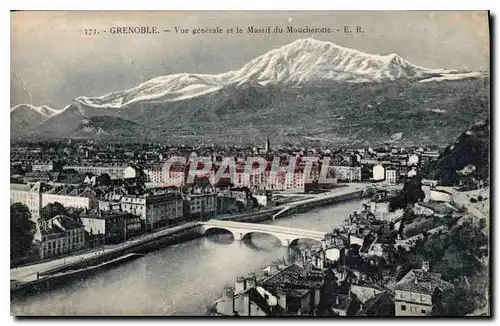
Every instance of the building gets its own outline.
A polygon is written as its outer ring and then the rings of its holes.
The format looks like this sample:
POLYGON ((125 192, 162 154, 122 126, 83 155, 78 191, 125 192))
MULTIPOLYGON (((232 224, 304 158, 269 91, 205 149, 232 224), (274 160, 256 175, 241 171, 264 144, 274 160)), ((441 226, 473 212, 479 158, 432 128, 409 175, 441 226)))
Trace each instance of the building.
POLYGON ((270 193, 266 191, 256 191, 256 192, 252 194, 252 195, 260 206, 265 207, 271 204, 272 202, 272 197, 270 193))
POLYGON ((179 220, 184 216, 183 199, 179 193, 165 193, 167 194, 153 195, 147 194, 139 196, 129 195, 122 196, 120 200, 122 211, 127 212, 140 217, 145 229, 150 230, 179 220))
POLYGON ((40 255, 41 259, 63 255, 70 252, 81 250, 86 247, 85 233, 83 225, 78 224, 73 220, 67 216, 63 215, 58 215, 48 221, 45 228, 41 230, 40 255))
POLYGON ((441 279, 441 274, 429 272, 429 266, 427 262, 424 262, 421 269, 413 269, 406 274, 395 286, 395 316, 428 316, 432 314, 433 307, 437 305, 440 298, 439 294, 445 290, 453 288, 453 285, 441 279))
POLYGON ((216 215, 217 209, 217 205, 216 201, 217 193, 207 193, 205 194, 190 194, 188 198, 189 206, 189 212, 190 218, 199 218, 203 220, 212 218, 216 215))
POLYGON ((397 182, 397 174, 395 169, 389 168, 385 170, 385 182, 390 185, 395 185, 397 182))
POLYGON ((166 179, 166 178, 163 177, 163 171, 162 173, 163 166, 158 164, 159 165, 154 165, 147 168, 143 170, 146 180, 147 183, 164 183, 166 179))
POLYGON ((36 185, 16 184, 10 183, 10 204, 21 203, 27 206, 32 216, 32 220, 36 222, 40 215, 41 205, 41 193, 44 188, 44 183, 39 183, 36 185))
POLYGON ((32 171, 45 171, 50 172, 52 171, 54 167, 52 162, 49 162, 45 163, 35 163, 31 165, 31 167, 32 171))
POLYGON ((241 202, 246 206, 251 199, 250 189, 246 188, 239 188, 233 187, 235 188, 230 188, 229 191, 225 191, 224 194, 226 196, 234 199, 241 202))
POLYGON ((67 169, 72 169, 82 174, 89 172, 94 175, 99 176, 103 174, 108 174, 111 179, 121 179, 124 177, 123 172, 129 165, 115 164, 104 164, 102 165, 73 165, 64 167, 67 169))
POLYGON ((285 314, 313 315, 315 308, 319 305, 320 297, 320 289, 323 285, 323 275, 318 275, 307 268, 294 264, 288 266, 277 263, 273 263, 268 272, 269 276, 258 282, 265 290, 274 295, 277 299, 277 304, 285 314))
POLYGON ((240 171, 237 170, 235 173, 233 181, 234 186, 237 187, 250 187, 250 174, 240 171))
POLYGON ((36 170, 38 171, 34 171, 26 173, 23 178, 23 183, 28 184, 30 184, 38 182, 45 182, 47 183, 53 180, 52 174, 47 171, 42 171, 36 170))
MULTIPOLYGON (((41 182, 30 185, 18 184, 11 184, 10 189, 10 203, 21 203, 27 206, 31 214, 32 221, 36 223, 38 228, 38 221, 42 208, 49 204, 57 202, 61 204, 66 208, 72 208, 93 209, 98 207, 98 200, 93 192, 89 189, 70 186, 54 186, 41 182)), ((40 240, 41 234, 39 228, 35 234, 35 239, 40 240)))
POLYGON ((258 279, 253 272, 248 278, 241 277, 237 278, 234 289, 226 287, 222 298, 216 302, 216 309, 219 315, 234 316, 266 316, 279 315, 283 316, 290 315, 314 315, 315 308, 319 305, 320 295, 320 289, 323 284, 323 276, 296 264, 286 265, 283 263, 274 262, 266 271, 262 278, 258 279))
MULTIPOLYGON (((171 165, 168 171, 163 165, 161 168, 161 175, 160 179, 162 183, 170 186, 181 187, 185 185, 186 181, 186 166, 182 164, 179 163, 171 165)), ((146 174, 150 173, 151 174, 156 174, 159 167, 153 172, 146 172, 146 174)), ((158 176, 153 176, 153 178, 158 178, 158 176)))
POLYGON ((368 300, 374 297, 378 294, 382 292, 383 290, 375 286, 370 285, 366 284, 352 284, 350 288, 350 292, 355 295, 359 300, 361 304, 365 304, 368 300))
POLYGON ((67 208, 71 207, 76 208, 80 208, 90 210, 98 207, 98 199, 95 194, 91 189, 69 186, 56 186, 42 193, 41 200, 41 208, 51 203, 57 202, 61 204, 67 208))
POLYGON ((333 169, 333 173, 335 178, 340 181, 349 182, 360 182, 361 180, 361 167, 359 166, 334 166, 333 169))
POLYGON ((97 239, 99 243, 117 243, 122 241, 126 241, 128 237, 135 236, 141 232, 141 221, 140 217, 126 212, 118 211, 107 211, 95 210, 90 212, 86 212, 80 216, 81 220, 86 232, 97 239))
POLYGON ((123 169, 123 179, 134 179, 142 182, 147 181, 147 176, 142 169, 134 165, 131 165, 123 169))
POLYGON ((53 172, 51 173, 52 177, 52 181, 54 184, 67 185, 77 185, 83 182, 85 177, 75 170, 70 169, 66 169, 60 172, 53 172))
POLYGON ((359 300, 355 294, 350 292, 347 294, 334 294, 334 300, 330 308, 333 312, 340 316, 354 316, 360 310, 361 304, 359 300))
POLYGON ((269 153, 271 150, 270 141, 268 137, 266 137, 266 141, 264 147, 264 153, 269 153))
POLYGON ((408 166, 414 166, 418 165, 419 161, 419 156, 415 154, 411 154, 413 155, 409 155, 407 163, 408 166))
POLYGON ((284 190, 294 190, 300 192, 304 192, 305 190, 305 176, 303 171, 296 171, 292 173, 286 173, 286 180, 284 190))
POLYGON ((380 164, 378 164, 373 167, 372 178, 375 181, 377 181, 385 179, 385 171, 384 167, 380 164))
POLYGON ((377 294, 362 304, 356 316, 362 316, 385 317, 390 317, 395 315, 394 295, 388 291, 384 291, 377 294))

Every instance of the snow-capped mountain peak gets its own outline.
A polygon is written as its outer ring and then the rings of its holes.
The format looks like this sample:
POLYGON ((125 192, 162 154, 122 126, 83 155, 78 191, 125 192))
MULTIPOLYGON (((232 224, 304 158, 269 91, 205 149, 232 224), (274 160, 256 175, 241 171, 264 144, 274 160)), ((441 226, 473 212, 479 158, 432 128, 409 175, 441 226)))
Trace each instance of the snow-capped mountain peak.
POLYGON ((18 111, 23 110, 32 111, 37 113, 46 118, 47 118, 59 112, 59 111, 50 107, 43 105, 38 107, 30 104, 19 104, 11 108, 11 113, 17 110, 18 111))
POLYGON ((37 107, 30 104, 20 104, 11 108, 10 114, 11 122, 11 133, 14 134, 22 133, 23 132, 30 128, 38 126, 41 123, 52 117, 61 111, 56 110, 47 106, 43 106, 37 107))
POLYGON ((295 86, 305 83, 328 81, 355 82, 378 82, 406 78, 420 77, 428 73, 435 73, 436 71, 413 65, 395 53, 384 55, 370 54, 340 46, 330 42, 322 41, 306 37, 272 50, 250 61, 238 70, 215 75, 187 73, 174 74, 154 78, 126 91, 115 92, 99 97, 79 97, 75 101, 90 107, 120 108, 132 103, 145 101, 154 102, 166 102, 182 100, 199 96, 219 90, 228 85, 237 85, 252 82, 260 85, 275 84, 283 84, 295 86))

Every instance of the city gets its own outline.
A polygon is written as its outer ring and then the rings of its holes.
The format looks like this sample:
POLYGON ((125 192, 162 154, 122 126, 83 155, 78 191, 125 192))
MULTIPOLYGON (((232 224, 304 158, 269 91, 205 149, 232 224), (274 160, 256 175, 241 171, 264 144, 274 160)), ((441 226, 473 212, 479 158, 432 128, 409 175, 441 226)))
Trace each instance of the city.
POLYGON ((436 258, 425 254, 431 244, 441 238, 453 240, 464 232, 475 232, 477 256, 467 257, 473 269, 465 279, 471 282, 487 261, 487 224, 489 191, 484 179, 474 178, 474 169, 469 166, 460 174, 457 187, 439 186, 441 181, 421 178, 425 169, 440 157, 442 149, 427 147, 398 148, 389 145, 379 148, 338 149, 312 148, 306 151, 296 148, 274 148, 267 138, 263 145, 246 148, 176 147, 131 144, 118 147, 87 141, 70 140, 56 143, 13 143, 11 157, 11 218, 29 216, 33 224, 33 245, 22 244, 11 248, 11 291, 23 295, 56 287, 87 275, 92 268, 119 265, 133 258, 130 254, 145 253, 175 243, 205 235, 216 237, 230 236, 236 241, 252 241, 254 232, 280 237, 284 231, 248 228, 247 223, 278 219, 334 203, 360 201, 363 210, 348 212, 337 227, 309 238, 309 229, 298 228, 286 231, 298 234, 287 239, 286 258, 279 258, 262 270, 249 271, 249 277, 238 276, 236 288, 224 286, 222 298, 206 311, 221 315, 348 315, 369 316, 379 310, 381 316, 430 315, 440 304, 430 299, 435 287, 455 296, 454 285, 463 286, 464 280, 456 281, 453 266, 442 267, 436 258), (256 167, 248 174, 236 165, 230 177, 214 180, 224 156, 246 159, 246 155, 260 155, 271 163, 277 157, 284 168, 293 157, 298 161, 294 171, 283 170, 273 173, 270 164, 260 173, 256 167), (173 165, 165 172, 162 163, 166 158, 181 156, 189 163, 203 157, 211 158, 214 168, 207 170, 173 165), (321 164, 325 157, 331 162, 327 169, 335 183, 319 183, 321 164), (413 279, 433 288, 425 292, 413 292, 413 279), (429 300, 411 302, 415 293, 429 296, 429 300), (229 221, 236 221, 247 228, 241 233, 229 221), (305 162, 313 162, 309 175, 304 175, 305 162), (200 171, 191 183, 186 182, 191 171, 200 171), (446 282, 434 269, 447 271, 446 282), (401 194, 414 191, 406 198, 401 194), (314 243, 304 247, 308 239, 314 243))

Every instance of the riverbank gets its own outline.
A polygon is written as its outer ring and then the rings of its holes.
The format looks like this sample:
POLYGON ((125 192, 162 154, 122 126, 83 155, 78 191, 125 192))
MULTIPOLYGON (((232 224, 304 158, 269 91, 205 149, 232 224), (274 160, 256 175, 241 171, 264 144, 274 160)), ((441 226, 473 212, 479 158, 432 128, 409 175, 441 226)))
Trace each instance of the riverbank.
MULTIPOLYGON (((96 274, 83 280, 77 280, 57 289, 11 301, 11 314, 18 316, 40 316, 44 315, 71 316, 79 315, 94 316, 131 316, 201 316, 209 305, 220 296, 220 291, 225 285, 232 284, 238 276, 245 275, 250 271, 259 270, 286 256, 288 251, 294 256, 297 250, 308 245, 302 241, 297 247, 286 248, 280 245, 275 237, 257 233, 246 241, 234 241, 232 236, 226 233, 220 233, 187 241, 155 250, 140 258, 96 274), (103 301, 102 298, 113 294, 113 300, 103 301)), ((275 220, 270 219, 261 223, 279 226, 329 232, 342 224, 343 220, 353 211, 362 209, 362 203, 359 199, 325 207, 313 209, 309 212, 275 220)))
MULTIPOLYGON (((101 252, 74 260, 68 264, 58 265, 39 272, 38 279, 36 273, 32 273, 26 278, 16 280, 17 285, 13 291, 20 291, 25 285, 29 287, 31 282, 38 281, 57 274, 66 273, 73 271, 81 270, 102 264, 117 259, 122 256, 133 253, 145 254, 162 248, 195 239, 201 236, 199 232, 199 222, 191 222, 182 225, 152 233, 128 242, 115 248, 107 249, 101 252)), ((273 219, 273 214, 282 209, 280 206, 259 211, 226 216, 219 219, 223 220, 258 223, 273 219)), ((300 213, 316 208, 314 205, 307 205, 306 209, 301 209, 300 213)), ((61 282, 71 283, 71 276, 64 276, 61 282)), ((81 279, 84 274, 74 274, 73 279, 81 279)), ((47 287, 39 287, 40 292, 48 289, 47 287)), ((293 215, 299 211, 294 211, 293 215)), ((36 291, 31 291, 31 293, 36 293, 36 291)), ((127 261, 121 261, 122 264, 127 261)))
POLYGON ((78 270, 70 271, 53 275, 23 284, 22 286, 11 285, 11 297, 24 297, 57 288, 63 286, 77 278, 82 279, 89 277, 99 272, 113 268, 121 264, 125 263, 143 256, 142 254, 131 253, 94 266, 87 267, 78 270))

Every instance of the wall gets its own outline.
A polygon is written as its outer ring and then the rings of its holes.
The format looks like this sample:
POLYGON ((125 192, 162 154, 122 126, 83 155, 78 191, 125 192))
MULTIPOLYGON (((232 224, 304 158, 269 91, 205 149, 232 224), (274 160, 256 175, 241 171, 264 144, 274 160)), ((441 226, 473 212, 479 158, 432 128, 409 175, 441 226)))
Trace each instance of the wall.
POLYGON ((113 251, 109 251, 104 254, 98 255, 94 257, 63 266, 58 267, 39 274, 42 275, 48 275, 61 272, 89 267, 95 265, 114 259, 126 254, 133 253, 146 253, 157 249, 161 247, 184 242, 200 236, 197 225, 180 230, 173 234, 167 235, 152 239, 146 239, 126 246, 120 247, 113 251))
POLYGON ((84 225, 85 229, 88 233, 92 233, 94 235, 101 234, 105 234, 105 219, 101 218, 87 218, 83 217, 82 219, 81 217, 82 224, 84 225))
POLYGON ((427 316, 431 314, 432 312, 432 307, 431 307, 424 305, 412 303, 397 301, 395 303, 395 316, 427 316), (404 308, 405 310, 402 309, 404 308))
POLYGON ((111 261, 99 266, 94 266, 87 268, 51 276, 25 284, 17 288, 11 290, 11 296, 23 299, 29 296, 52 290, 66 285, 72 282, 76 279, 82 280, 102 271, 134 259, 138 257, 137 255, 132 255, 128 257, 123 257, 114 261, 111 261))
POLYGON ((381 165, 376 165, 373 167, 373 171, 372 176, 373 180, 381 180, 385 179, 385 170, 383 166, 381 165))
POLYGON ((92 209, 98 207, 98 200, 95 198, 84 197, 74 196, 65 196, 53 194, 47 194, 43 193, 42 196, 42 208, 49 204, 57 202, 61 203, 64 207, 68 207, 83 208, 92 209))
POLYGON ((253 195, 254 198, 256 198, 257 202, 261 205, 265 207, 266 205, 267 207, 267 196, 265 195, 253 195))
POLYGON ((450 202, 452 199, 452 195, 447 193, 434 190, 430 190, 430 199, 434 201, 450 202))
POLYGON ((42 207, 41 204, 42 199, 41 198, 41 193, 24 190, 10 190, 10 203, 13 204, 18 202, 26 205, 29 209, 32 216, 32 220, 36 222, 36 221, 40 216, 40 211, 42 207))
POLYGON ((314 296, 314 293, 309 292, 301 298, 301 312, 306 313, 312 312, 311 311, 311 296, 314 296))

